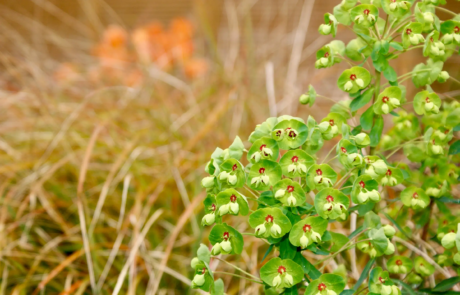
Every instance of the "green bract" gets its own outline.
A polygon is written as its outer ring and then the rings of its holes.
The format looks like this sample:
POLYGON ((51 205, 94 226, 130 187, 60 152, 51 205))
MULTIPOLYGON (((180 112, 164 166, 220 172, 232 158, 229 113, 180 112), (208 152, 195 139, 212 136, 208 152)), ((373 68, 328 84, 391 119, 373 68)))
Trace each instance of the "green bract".
POLYGON ((434 266, 427 262, 423 257, 419 256, 415 258, 414 263, 414 268, 417 273, 423 276, 429 276, 433 274, 435 270, 434 266))
POLYGON ((244 216, 248 214, 249 210, 248 205, 246 198, 234 189, 227 189, 217 194, 216 198, 218 209, 218 216, 222 216, 226 214, 238 215, 238 213, 244 216))
POLYGON ((256 235, 261 237, 268 238, 268 237, 279 238, 283 236, 290 231, 292 226, 290 221, 283 213, 280 209, 276 208, 263 208, 256 211, 249 216, 249 223, 255 230, 256 235))
POLYGON ((322 164, 318 165, 316 164, 311 166, 307 173, 307 185, 311 190, 315 189, 320 190, 330 187, 336 182, 337 178, 337 173, 327 164, 322 164))
POLYGON ((299 99, 299 102, 302 104, 309 104, 310 108, 314 103, 316 99, 316 92, 312 85, 309 85, 309 89, 307 93, 302 94, 299 99))
POLYGON ((211 253, 212 255, 227 254, 239 254, 242 252, 244 245, 243 237, 237 230, 230 226, 225 223, 221 224, 218 224, 213 227, 209 235, 209 240, 213 246, 211 253))
POLYGON ((293 120, 285 120, 278 123, 274 128, 272 132, 272 138, 278 142, 279 148, 284 150, 295 149, 301 146, 306 140, 308 136, 308 130, 307 125, 297 120, 291 119, 293 120))
POLYGON ((411 207, 415 210, 419 210, 425 208, 429 205, 430 201, 430 199, 423 189, 414 187, 406 187, 401 193, 401 200, 405 206, 410 207, 411 207))
POLYGON ((343 42, 338 40, 334 40, 317 51, 316 58, 315 67, 319 69, 333 66, 335 64, 340 62, 345 50, 345 46, 343 42))
POLYGON ((451 20, 447 20, 441 24, 441 32, 443 33, 442 42, 447 45, 451 44, 460 45, 460 23, 459 21, 451 20))
POLYGON ((340 89, 347 92, 351 93, 355 93, 362 89, 366 88, 369 84, 371 80, 371 76, 368 70, 362 67, 352 67, 352 68, 344 71, 339 78, 337 84, 340 89))
POLYGON ((283 205, 288 206, 303 206, 306 200, 305 193, 299 183, 295 182, 290 179, 283 179, 275 184, 273 190, 275 194, 275 198, 280 201, 283 205))
POLYGON ((318 213, 322 218, 326 219, 330 219, 346 220, 348 216, 348 208, 350 204, 350 201, 348 197, 338 190, 330 188, 326 188, 328 189, 324 189, 317 194, 315 198, 315 208, 318 213))
POLYGON ((297 247, 304 249, 314 242, 318 243, 321 242, 321 238, 327 228, 328 222, 321 217, 308 217, 296 223, 292 228, 289 235, 289 240, 291 244, 297 247))
POLYGON ((273 139, 269 137, 263 137, 255 141, 248 152, 247 159, 252 163, 258 163, 261 159, 265 159, 275 161, 278 159, 279 152, 279 148, 277 142, 273 139))
POLYGON ((416 94, 413 101, 414 110, 417 114, 422 115, 427 114, 435 114, 439 113, 439 110, 441 106, 441 101, 439 97, 436 93, 430 93, 427 91, 421 91, 416 94))
POLYGON ((404 48, 408 48, 412 45, 413 46, 423 43, 425 39, 422 34, 423 28, 422 24, 415 22, 416 23, 411 23, 409 24, 403 29, 402 34, 402 43, 404 47, 404 48))
POLYGON ((305 177, 308 170, 315 161, 312 156, 311 156, 302 150, 292 150, 285 153, 281 158, 279 162, 281 166, 282 172, 284 176, 293 178, 294 177, 305 177))
POLYGON ((369 4, 362 4, 357 6, 350 10, 350 14, 351 18, 355 24, 356 25, 367 28, 373 26, 376 21, 377 21, 378 17, 378 9, 376 6, 369 4))
POLYGON ((384 186, 394 186, 402 182, 404 177, 400 169, 391 167, 388 167, 388 169, 385 174, 379 177, 378 180, 379 183, 384 186))
POLYGON ((264 282, 269 285, 278 288, 289 288, 298 283, 301 282, 303 275, 303 271, 302 267, 290 259, 273 258, 263 266, 260 271, 261 278, 264 282))
POLYGON ((251 166, 248 177, 247 185, 253 189, 258 190, 267 190, 281 179, 282 173, 280 165, 276 162, 268 160, 260 160, 259 162, 251 166))
POLYGON ((369 289, 370 292, 383 295, 387 294, 396 295, 400 295, 401 293, 400 289, 392 282, 387 271, 383 271, 381 267, 376 267, 370 272, 369 289))
POLYGON ((229 187, 238 188, 243 187, 246 181, 243 165, 238 161, 234 159, 228 159, 220 165, 220 172, 217 179, 223 188, 229 187))
POLYGON ((369 202, 377 202, 381 199, 380 195, 378 191, 378 182, 368 175, 362 175, 354 181, 353 188, 351 195, 352 201, 357 204, 365 204, 369 202))
POLYGON ((387 268, 390 273, 401 274, 406 274, 410 272, 412 270, 413 264, 411 259, 407 257, 403 256, 393 256, 388 260, 387 264, 387 268))
POLYGON ((411 6, 414 1, 412 0, 381 0, 382 7, 385 12, 389 15, 397 18, 401 18, 411 11, 410 10, 411 6))
POLYGON ((337 28, 338 23, 336 18, 332 14, 328 13, 327 12, 324 16, 324 24, 320 25, 319 29, 319 33, 323 34, 324 35, 332 34, 333 38, 334 37, 336 36, 337 28))
POLYGON ((318 279, 311 282, 308 286, 304 294, 307 295, 336 295, 340 294, 344 289, 346 285, 345 280, 341 276, 333 274, 322 274, 318 279))
POLYGON ((401 104, 400 102, 402 94, 401 90, 399 87, 395 86, 386 87, 384 91, 380 93, 373 106, 374 112, 374 113, 379 114, 387 114, 392 111, 396 108, 401 104))

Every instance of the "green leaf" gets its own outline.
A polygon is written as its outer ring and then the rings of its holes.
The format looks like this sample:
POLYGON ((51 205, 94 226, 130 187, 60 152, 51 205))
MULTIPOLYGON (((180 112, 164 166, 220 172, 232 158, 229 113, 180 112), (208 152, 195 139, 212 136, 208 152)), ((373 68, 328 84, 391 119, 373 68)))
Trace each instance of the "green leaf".
POLYGON ((451 146, 450 146, 448 154, 451 155, 455 155, 459 153, 460 153, 460 140, 455 141, 451 146))
POLYGON ((348 243, 349 239, 348 237, 342 234, 338 233, 330 232, 330 233, 332 240, 331 239, 332 246, 329 250, 331 251, 329 252, 337 252, 342 249, 342 247, 348 243))
POLYGON ((270 244, 270 245, 265 253, 263 258, 261 262, 263 262, 268 255, 270 253, 274 246, 274 244, 270 244))
POLYGON ((224 284, 223 280, 219 278, 219 279, 215 281, 211 289, 211 295, 224 295, 224 284))
POLYGON ((402 45, 400 43, 396 42, 390 42, 390 46, 394 48, 395 50, 402 51, 404 49, 402 45))
POLYGON ((278 123, 278 118, 274 117, 271 117, 261 124, 257 125, 254 132, 252 132, 248 140, 252 143, 261 138, 266 136, 271 137, 271 130, 272 132, 274 126, 278 123))
POLYGON ((460 199, 455 199, 447 197, 443 196, 445 197, 442 197, 436 200, 444 203, 447 203, 460 204, 460 199))
POLYGON ((384 121, 382 116, 376 116, 375 122, 370 133, 370 140, 371 138, 370 146, 372 147, 376 147, 380 141, 384 125, 384 121))
POLYGON ((303 256, 301 252, 297 252, 296 257, 295 255, 294 262, 295 262, 301 266, 305 274, 309 275, 311 279, 316 280, 314 279, 318 279, 321 275, 321 272, 318 271, 313 264, 312 264, 303 256))
POLYGON ((406 232, 393 218, 386 213, 384 211, 383 215, 384 214, 386 218, 396 226, 400 232, 401 232, 409 239, 411 238, 411 234, 406 232))
POLYGON ((209 263, 210 261, 211 254, 207 246, 203 244, 200 244, 200 246, 197 252, 197 255, 198 259, 204 262, 209 263))
POLYGON ((359 227, 348 236, 349 239, 351 239, 355 237, 357 235, 362 231, 363 231, 364 227, 362 226, 359 227))
POLYGON ((361 274, 358 280, 354 286, 353 289, 355 291, 359 290, 358 289, 367 277, 371 268, 375 261, 375 258, 370 260, 369 261, 366 265, 361 274))
POLYGON ((435 286, 436 287, 432 289, 432 291, 437 292, 443 292, 447 291, 457 284, 460 283, 460 276, 455 276, 457 277, 452 277, 448 279, 442 281, 435 286))
POLYGON ((368 235, 370 239, 372 244, 378 251, 383 252, 385 251, 388 246, 388 240, 385 235, 384 232, 383 228, 379 228, 381 229, 371 229, 368 233, 368 235))
POLYGON ((448 115, 446 119, 446 125, 453 127, 454 127, 454 125, 456 130, 453 131, 460 131, 460 109, 458 106, 457 108, 451 111, 448 115))
POLYGON ((356 111, 371 101, 374 92, 374 88, 369 88, 362 94, 356 98, 350 103, 350 107, 352 112, 356 111))
POLYGON ((232 144, 230 145, 229 150, 229 154, 230 158, 234 158, 235 159, 240 160, 243 154, 244 149, 244 145, 240 138, 237 136, 236 136, 232 144))
POLYGON ((392 67, 388 65, 384 70, 383 72, 384 76, 388 81, 392 82, 397 81, 397 75, 396 71, 392 67))
MULTIPOLYGON (((288 274, 292 276, 293 280, 293 285, 295 285, 301 282, 303 277, 303 268, 292 260, 288 259, 281 260, 283 259, 276 257, 267 262, 260 270, 260 276, 263 281, 268 285, 273 286, 273 281, 276 277, 280 275, 278 271, 282 266, 287 271, 283 274, 288 274)), ((288 284, 281 274, 281 284, 277 287, 282 288, 288 288, 292 286, 288 284)))
POLYGON ((373 123, 374 113, 373 106, 371 106, 361 115, 360 119, 360 123, 363 129, 366 130, 370 130, 372 127, 373 123))
POLYGON ((376 214, 374 212, 370 211, 371 212, 366 213, 364 217, 364 228, 380 228, 381 226, 381 221, 380 217, 376 214))
POLYGON ((295 256, 297 252, 297 247, 291 244, 289 240, 289 236, 287 235, 285 235, 281 241, 279 248, 280 252, 280 253, 279 257, 282 259, 294 259, 295 256))
POLYGON ((419 294, 415 292, 410 285, 407 284, 402 281, 397 279, 393 279, 393 281, 395 281, 397 283, 402 286, 403 290, 407 292, 408 293, 404 293, 402 294, 407 294, 414 295, 419 294))

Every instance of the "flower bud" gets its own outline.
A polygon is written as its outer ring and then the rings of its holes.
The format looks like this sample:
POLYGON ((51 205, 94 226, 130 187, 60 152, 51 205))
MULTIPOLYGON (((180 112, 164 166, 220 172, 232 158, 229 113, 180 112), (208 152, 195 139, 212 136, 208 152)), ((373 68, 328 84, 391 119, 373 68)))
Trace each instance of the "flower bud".
POLYGON ((368 192, 361 191, 358 195, 357 197, 358 201, 359 204, 363 204, 367 202, 369 197, 368 192))
POLYGON ((309 240, 307 236, 306 238, 306 235, 302 235, 302 237, 300 239, 300 244, 302 249, 306 248, 308 245, 309 240))
POLYGON ((194 277, 193 282, 195 285, 200 287, 200 286, 204 285, 205 281, 205 275, 203 274, 196 274, 194 277))
POLYGON ((204 188, 210 188, 214 187, 214 178, 216 177, 212 176, 208 176, 210 177, 206 177, 202 179, 201 183, 204 188))
POLYGON ((220 243, 221 248, 223 251, 228 253, 231 252, 232 248, 230 241, 227 240, 220 243))
POLYGON ((221 247, 220 243, 216 243, 212 248, 211 250, 211 254, 215 256, 220 254, 221 252, 221 247))
POLYGON ((290 164, 288 167, 288 172, 291 173, 295 173, 296 169, 297 168, 295 164, 290 164))
POLYGON ((206 225, 207 226, 213 224, 215 221, 215 215, 214 213, 211 213, 204 215, 202 219, 202 225, 206 225))
POLYGON ((432 154, 439 155, 443 154, 443 150, 442 146, 438 145, 432 145, 431 147, 431 151, 434 153, 432 154))
POLYGON ((409 36, 409 40, 412 45, 417 45, 419 43, 419 39, 415 34, 411 34, 413 35, 409 36))
POLYGON ((323 211, 327 211, 331 210, 331 209, 333 205, 330 203, 326 203, 325 205, 324 203, 323 210, 323 211))
POLYGON ((393 237, 395 233, 396 232, 394 227, 390 225, 385 225, 384 227, 383 225, 384 234, 389 238, 393 237))
POLYGON ((194 270, 200 261, 197 257, 194 257, 191 261, 191 266, 194 270))
POLYGON ((389 103, 395 107, 399 106, 400 105, 400 101, 396 98, 390 98, 389 102, 391 102, 389 103))
POLYGON ((393 3, 390 3, 389 7, 391 11, 395 11, 397 7, 397 3, 395 2, 391 2, 393 3))
POLYGON ((281 190, 277 190, 277 192, 275 194, 275 198, 279 198, 284 196, 285 194, 285 190, 283 189, 279 189, 281 190))
POLYGON ((388 103, 383 103, 381 107, 381 109, 384 114, 388 114, 390 111, 390 109, 388 103))
POLYGON ((354 84, 350 81, 349 81, 345 83, 344 88, 345 91, 350 91, 352 89, 353 85, 354 84))
POLYGON ((225 205, 220 206, 219 211, 219 215, 222 216, 228 213, 229 211, 229 204, 225 204, 225 205))
POLYGON ((373 248, 369 251, 369 255, 371 258, 375 258, 377 255, 377 250, 374 248, 373 248))
POLYGON ((310 101, 310 96, 306 94, 302 94, 299 99, 299 101, 301 104, 305 104, 304 105, 309 103, 310 101))
POLYGON ((388 168, 386 164, 383 160, 379 159, 380 160, 377 160, 373 163, 371 165, 374 169, 376 174, 382 175, 386 173, 388 169, 388 168))
POLYGON ((259 152, 257 152, 253 154, 252 159, 257 163, 259 162, 261 158, 261 153, 259 152))
POLYGON ((321 240, 321 235, 318 233, 312 230, 311 233, 311 237, 313 241, 319 243, 321 240))
POLYGON ((454 247, 455 243, 455 239, 456 237, 455 233, 451 233, 453 232, 447 234, 442 238, 441 242, 442 246, 446 249, 450 249, 454 247))
POLYGON ((277 236, 281 234, 281 227, 275 223, 273 221, 273 224, 270 230, 271 234, 275 236, 277 236))
POLYGON ((262 235, 266 232, 266 228, 264 224, 262 224, 258 225, 255 229, 255 234, 258 235, 262 235))
POLYGON ((237 181, 237 177, 238 176, 234 175, 229 174, 228 178, 228 182, 232 185, 235 185, 237 181))
POLYGON ((368 134, 364 133, 360 133, 354 137, 356 143, 360 146, 366 146, 370 144, 370 138, 368 134))
POLYGON ((459 252, 455 254, 453 258, 454 262, 458 265, 460 265, 460 252, 459 252))
POLYGON ((355 80, 356 83, 361 89, 364 85, 364 81, 361 79, 359 78, 355 80))
POLYGON ((321 24, 319 28, 320 33, 326 35, 328 35, 331 31, 331 25, 327 24, 321 24))
POLYGON ((279 287, 281 285, 282 281, 281 277, 282 276, 278 275, 273 279, 272 283, 273 287, 279 287))
POLYGON ((395 252, 395 248, 394 244, 389 241, 388 240, 388 245, 384 252, 385 255, 391 255, 395 252))
POLYGON ((224 171, 222 171, 219 175, 219 179, 222 180, 224 180, 228 178, 229 174, 228 172, 224 171))
POLYGON ((433 102, 432 102, 425 103, 425 107, 424 105, 425 111, 426 111, 428 112, 432 110, 434 106, 434 103, 433 102))
POLYGON ((265 175, 264 174, 261 178, 262 182, 266 185, 270 184, 269 183, 269 176, 265 175))
POLYGON ((427 189, 426 192, 429 196, 438 197, 440 193, 440 189, 431 187, 427 189))
POLYGON ((291 195, 287 200, 288 205, 291 206, 295 206, 296 204, 296 198, 292 196, 292 193, 291 195))
POLYGON ((335 205, 334 203, 333 210, 334 212, 338 214, 341 214, 342 212, 342 207, 340 203, 336 203, 335 205))
POLYGON ((326 121, 319 123, 318 125, 320 132, 323 133, 329 130, 330 130, 330 123, 326 121))
POLYGON ((236 202, 232 202, 229 204, 230 208, 229 208, 231 213, 236 214, 238 214, 239 210, 239 204, 236 202))
POLYGON ((382 283, 381 288, 380 294, 383 295, 391 295, 392 291, 392 290, 391 286, 383 285, 382 283))
POLYGON ((432 13, 428 12, 424 12, 426 13, 423 13, 423 17, 425 22, 430 23, 434 22, 434 18, 432 13))
POLYGON ((287 273, 286 273, 284 278, 284 282, 287 287, 291 287, 293 284, 293 279, 292 275, 291 275, 287 273))
POLYGON ((393 285, 392 287, 391 285, 392 291, 391 295, 397 295, 401 294, 399 288, 397 286, 393 285))
POLYGON ((298 165, 300 169, 303 173, 306 173, 307 169, 306 165, 305 165, 301 163, 298 164, 298 165))
POLYGON ((437 81, 442 83, 449 79, 450 77, 449 73, 446 71, 441 71, 441 72, 438 76, 438 77, 437 81))
POLYGON ((360 15, 359 15, 354 18, 354 22, 358 23, 364 19, 364 16, 360 15))
POLYGON ((373 190, 368 192, 368 196, 371 201, 376 202, 380 201, 381 198, 380 195, 377 190, 373 190))

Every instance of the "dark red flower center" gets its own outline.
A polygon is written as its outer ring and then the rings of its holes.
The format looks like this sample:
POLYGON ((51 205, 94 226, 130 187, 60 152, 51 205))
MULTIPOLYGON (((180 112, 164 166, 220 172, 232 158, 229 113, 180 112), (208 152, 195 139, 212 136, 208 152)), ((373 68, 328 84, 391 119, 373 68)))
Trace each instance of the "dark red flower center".
POLYGON ((365 184, 364 181, 360 181, 359 184, 362 188, 365 188, 365 184))
POLYGON ((324 57, 328 58, 329 56, 329 52, 326 52, 324 55, 324 57))
POLYGON ((294 187, 289 185, 287 188, 287 190, 290 194, 291 193, 294 191, 294 187))
POLYGON ((266 146, 264 143, 263 145, 261 145, 259 149, 260 149, 261 152, 266 146))
POLYGON ((297 135, 295 131, 291 130, 290 132, 289 130, 288 136, 292 138, 295 138, 297 135))
POLYGON ((259 169, 259 173, 261 174, 265 173, 265 167, 264 169, 263 167, 259 169))
POLYGON ((381 282, 382 284, 386 281, 381 277, 379 277, 380 284, 381 282))
POLYGON ((276 136, 279 137, 281 136, 282 132, 281 130, 277 130, 276 132, 276 136))
POLYGON ((386 173, 387 176, 391 176, 392 174, 392 172, 389 168, 386 173))
POLYGON ((326 197, 326 200, 330 203, 334 201, 334 200, 333 196, 329 195, 326 197))
POLYGON ((299 158, 297 157, 299 156, 293 156, 291 159, 292 162, 297 162, 299 158))
POLYGON ((223 237, 226 241, 227 240, 229 239, 229 232, 224 232, 223 237))
POLYGON ((217 210, 216 209, 216 205, 214 204, 212 204, 211 209, 213 211, 217 210))
POLYGON ((327 288, 325 284, 324 283, 320 283, 318 286, 318 290, 321 291, 325 290, 327 288))
POLYGON ((232 202, 234 202, 238 199, 237 198, 233 193, 230 198, 231 203, 232 202))
POLYGON ((400 266, 401 265, 403 264, 401 260, 396 260, 396 265, 400 266))
POLYGON ((366 9, 362 12, 364 13, 362 14, 369 15, 370 11, 369 9, 366 9))
POLYGON ((460 31, 460 29, 457 25, 454 29, 454 32, 457 33, 460 31))
POLYGON ((234 171, 238 168, 237 164, 234 164, 232 167, 233 172, 234 171))
POLYGON ((430 42, 434 42, 434 40, 431 36, 430 41, 430 42))
POLYGON ((206 267, 204 267, 201 271, 202 274, 205 274, 206 272, 206 267))
POLYGON ((341 150, 343 153, 347 153, 347 152, 346 148, 342 147, 341 146, 341 150))
POLYGON ((433 138, 432 143, 434 146, 435 144, 435 140, 433 138))
POLYGON ((335 124, 334 120, 330 119, 332 120, 329 120, 329 122, 330 126, 334 126, 335 124))
POLYGON ((269 215, 267 215, 265 219, 266 222, 272 223, 274 219, 273 216, 269 215))
POLYGON ((352 74, 351 76, 350 74, 350 79, 353 80, 354 80, 358 77, 354 74, 352 74))
POLYGON ((309 233, 311 230, 311 225, 307 224, 306 223, 303 227, 303 231, 306 232, 308 231, 309 233))
POLYGON ((321 169, 317 169, 316 172, 317 175, 322 175, 322 170, 321 169))
POLYGON ((427 102, 425 103, 430 103, 430 101, 429 97, 426 97, 425 101, 427 102))
POLYGON ((408 28, 407 30, 406 28, 406 34, 409 35, 412 33, 412 30, 408 28))
POLYGON ((382 99, 382 102, 387 103, 389 100, 390 99, 386 96, 385 95, 382 99))
POLYGON ((417 195, 419 194, 415 192, 412 197, 415 199, 416 199, 420 196, 417 195))
POLYGON ((283 266, 279 266, 278 271, 278 273, 282 275, 282 274, 286 272, 286 268, 283 266))

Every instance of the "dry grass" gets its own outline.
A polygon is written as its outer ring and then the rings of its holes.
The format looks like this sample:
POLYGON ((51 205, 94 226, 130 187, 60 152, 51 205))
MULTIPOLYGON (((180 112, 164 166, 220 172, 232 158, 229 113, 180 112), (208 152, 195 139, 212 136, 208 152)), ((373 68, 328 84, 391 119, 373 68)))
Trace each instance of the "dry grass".
MULTIPOLYGON (((94 42, 89 38, 100 21, 92 12, 89 23, 66 14, 47 1, 35 1, 38 9, 54 15, 61 24, 71 25, 70 33, 63 34, 32 17, 3 8, 0 19, 2 25, 0 62, 2 68, 0 102, 0 264, 1 281, 0 294, 182 294, 189 291, 191 269, 188 262, 207 232, 199 225, 204 194, 199 185, 205 163, 216 146, 226 148, 237 134, 245 140, 254 127, 268 116, 287 113, 303 116, 313 114, 318 120, 327 113, 331 103, 321 99, 311 110, 297 110, 297 98, 311 82, 323 94, 338 100, 344 97, 333 89, 338 68, 313 74, 312 63, 316 50, 329 41, 329 37, 317 37, 316 26, 324 11, 311 14, 313 9, 320 9, 309 1, 263 2, 226 0, 218 12, 222 19, 219 26, 215 26, 214 10, 202 1, 195 1, 195 23, 199 31, 195 41, 197 56, 207 58, 210 68, 205 76, 190 80, 178 69, 162 70, 153 63, 130 63, 143 77, 142 83, 129 87, 114 81, 96 81, 87 75, 80 75, 74 80, 57 82, 53 73, 62 61, 75 63, 82 68, 90 68, 99 62, 90 52, 94 42), (259 14, 254 13, 261 4, 266 8, 259 14), (302 19, 297 15, 295 11, 302 11, 302 19)), ((266 247, 261 241, 251 241, 236 264, 255 274, 266 247)), ((228 294, 256 294, 259 287, 225 276, 228 294)), ((247 224, 236 224, 239 230, 247 230, 247 224)), ((235 271, 221 264, 222 271, 235 271)))

